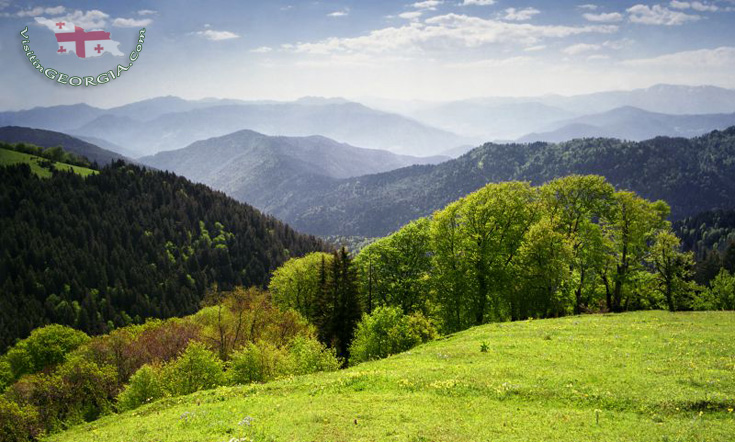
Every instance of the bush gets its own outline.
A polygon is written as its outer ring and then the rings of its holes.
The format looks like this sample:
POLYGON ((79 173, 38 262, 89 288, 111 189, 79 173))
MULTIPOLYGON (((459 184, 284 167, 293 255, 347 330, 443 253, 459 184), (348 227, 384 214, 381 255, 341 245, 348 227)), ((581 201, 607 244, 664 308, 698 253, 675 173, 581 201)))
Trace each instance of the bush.
POLYGON ((112 411, 112 401, 117 391, 116 373, 113 367, 108 365, 100 366, 93 362, 75 356, 63 364, 52 374, 38 374, 25 376, 10 387, 5 394, 6 398, 15 402, 20 406, 33 406, 37 408, 40 426, 48 433, 67 428, 71 425, 93 420, 112 411))
POLYGON ((731 274, 724 267, 711 283, 711 288, 708 290, 709 296, 712 300, 714 308, 720 310, 735 310, 735 274, 731 274))
POLYGON ((250 343, 243 348, 232 355, 227 374, 228 381, 232 384, 247 384, 255 382, 266 382, 289 373, 289 355, 285 350, 277 348, 276 346, 267 342, 261 341, 256 344, 250 343))
POLYGON ((139 407, 144 404, 163 397, 164 393, 161 383, 159 369, 149 365, 144 365, 131 377, 129 383, 117 398, 118 411, 122 411, 131 410, 139 407))
POLYGON ((198 342, 192 342, 178 359, 164 366, 162 372, 162 377, 164 390, 173 396, 186 395, 201 390, 213 388, 224 384, 225 380, 222 361, 202 344, 198 342))
POLYGON ((3 358, 0 358, 0 394, 13 382, 14 378, 13 378, 11 366, 9 362, 3 358))
POLYGON ((90 340, 86 333, 64 326, 55 324, 33 330, 29 337, 19 342, 7 352, 5 359, 10 365, 13 379, 17 379, 25 374, 37 373, 47 368, 64 362, 68 354, 90 340))
POLYGON ((325 346, 314 338, 301 336, 297 336, 292 342, 289 347, 289 373, 298 375, 303 374, 307 374, 322 371, 333 371, 338 370, 341 366, 341 362, 337 356, 334 349, 330 349, 325 346))
POLYGON ((7 442, 23 442, 37 439, 41 435, 41 430, 38 421, 38 414, 34 407, 30 406, 21 406, 0 396, 0 441, 7 442))
POLYGON ((353 364, 365 361, 382 358, 407 350, 421 343, 434 339, 437 335, 436 329, 432 323, 420 313, 416 313, 409 315, 404 315, 400 309, 395 307, 380 307, 371 314, 365 314, 357 327, 354 339, 350 348, 350 357, 353 364))

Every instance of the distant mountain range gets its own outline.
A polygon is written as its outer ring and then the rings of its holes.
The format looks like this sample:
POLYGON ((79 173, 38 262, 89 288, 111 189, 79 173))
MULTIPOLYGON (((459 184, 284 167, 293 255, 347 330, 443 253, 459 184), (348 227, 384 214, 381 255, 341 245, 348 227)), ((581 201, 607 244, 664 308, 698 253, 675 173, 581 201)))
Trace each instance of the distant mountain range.
MULTIPOLYGON (((735 90, 708 86, 657 85, 648 88, 625 91, 612 91, 571 96, 551 95, 532 97, 497 97, 479 98, 443 103, 412 103, 403 107, 399 102, 368 101, 384 109, 402 111, 422 122, 446 130, 469 136, 479 137, 485 140, 514 140, 527 134, 545 132, 560 128, 560 124, 573 118, 587 115, 604 113, 619 108, 634 107, 648 112, 675 115, 716 114, 730 114, 735 112, 735 90), (553 129, 548 128, 554 124, 558 125, 553 129)), ((623 138, 623 132, 608 135, 623 138)), ((670 133, 655 133, 648 136, 677 134, 670 133)), ((707 132, 717 127, 708 127, 707 132)))
POLYGON ((11 144, 18 143, 29 143, 46 148, 59 146, 63 148, 67 151, 84 157, 91 161, 97 163, 101 166, 105 165, 117 160, 123 160, 129 162, 134 162, 126 157, 115 152, 101 148, 96 145, 62 133, 47 130, 33 129, 25 127, 8 126, 6 127, 0 127, 0 140, 11 144))
POLYGON ((112 145, 118 145, 139 156, 151 155, 161 151, 182 148, 196 141, 247 129, 271 135, 300 136, 323 135, 339 141, 363 147, 386 150, 401 154, 420 156, 431 156, 462 145, 475 144, 480 141, 427 126, 404 116, 374 110, 360 104, 340 99, 307 98, 293 102, 247 102, 236 100, 211 100, 189 101, 174 97, 160 97, 110 109, 98 109, 83 104, 0 113, 0 125, 15 125, 61 131, 76 136, 104 140, 112 145))
POLYGON ((723 114, 673 115, 646 111, 638 108, 627 106, 602 113, 584 116, 562 121, 552 125, 545 132, 537 133, 532 133, 518 139, 519 142, 532 142, 537 141, 560 142, 576 138, 593 137, 611 137, 639 141, 659 136, 672 136, 691 137, 701 135, 716 129, 722 130, 735 124, 735 113, 723 114))
POLYGON ((269 136, 247 130, 243 130, 225 136, 198 141, 183 149, 163 152, 139 159, 142 163, 162 170, 169 170, 222 191, 242 201, 246 201, 265 211, 275 209, 270 205, 275 195, 289 195, 301 188, 313 188, 316 183, 388 171, 415 164, 434 164, 450 159, 446 157, 434 157, 422 158, 398 155, 385 151, 359 148, 320 136, 300 137, 269 136))
POLYGON ((604 138, 574 140, 562 143, 502 144, 487 143, 456 159, 436 165, 418 165, 383 173, 344 179, 324 177, 296 182, 286 188, 262 189, 253 205, 267 207, 271 214, 288 222, 299 230, 322 235, 354 235, 371 237, 382 236, 419 217, 430 215, 434 211, 490 182, 525 180, 537 184, 569 174, 601 174, 619 189, 633 190, 650 199, 663 199, 672 206, 672 220, 711 209, 735 207, 735 127, 723 131, 717 131, 694 139, 659 137, 641 142, 629 142, 604 138))

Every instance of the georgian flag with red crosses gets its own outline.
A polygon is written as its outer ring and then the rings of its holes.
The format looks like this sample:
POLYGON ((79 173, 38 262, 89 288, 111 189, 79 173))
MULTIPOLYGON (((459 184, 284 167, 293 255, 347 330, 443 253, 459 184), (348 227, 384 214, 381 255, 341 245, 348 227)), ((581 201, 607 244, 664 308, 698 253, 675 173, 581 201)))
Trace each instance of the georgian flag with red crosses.
POLYGON ((38 17, 35 20, 40 24, 45 26, 54 32, 58 46, 57 54, 64 55, 74 53, 80 58, 87 58, 100 56, 106 53, 110 53, 114 56, 121 56, 125 55, 118 49, 120 43, 110 39, 110 33, 102 30, 97 30, 87 31, 82 28, 62 19, 55 19, 55 20, 38 17))

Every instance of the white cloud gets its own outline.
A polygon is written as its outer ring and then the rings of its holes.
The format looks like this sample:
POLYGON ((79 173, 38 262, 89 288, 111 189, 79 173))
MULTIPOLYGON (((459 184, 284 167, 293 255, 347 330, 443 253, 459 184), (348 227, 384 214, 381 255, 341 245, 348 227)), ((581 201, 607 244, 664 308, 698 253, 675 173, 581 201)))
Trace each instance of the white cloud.
POLYGON ((593 52, 598 50, 602 48, 602 46, 597 44, 590 44, 580 43, 569 46, 562 50, 562 52, 568 55, 573 55, 571 56, 582 54, 588 52, 593 52))
POLYGON ((547 46, 545 45, 535 45, 537 46, 532 46, 524 48, 524 51, 528 52, 532 52, 541 51, 541 50, 546 49, 547 46))
POLYGON ((219 41, 233 39, 241 37, 233 32, 227 31, 217 31, 210 29, 205 29, 207 30, 197 32, 194 34, 212 41, 219 41))
POLYGON ((405 19, 414 21, 418 19, 423 14, 422 11, 409 11, 411 12, 406 12, 399 14, 398 13, 398 17, 405 19))
POLYGON ((112 26, 117 27, 146 27, 152 23, 152 19, 144 19, 122 18, 115 18, 112 23, 112 26))
POLYGON ((464 0, 462 4, 462 6, 467 6, 471 5, 480 6, 487 6, 495 4, 495 0, 464 0))
POLYGON ((625 38, 620 40, 610 40, 606 41, 601 45, 607 48, 614 50, 620 50, 624 48, 632 45, 635 41, 631 39, 625 38))
POLYGON ((486 59, 468 62, 448 63, 444 64, 445 67, 462 69, 469 68, 493 68, 526 65, 532 62, 533 58, 525 56, 518 56, 502 59, 486 59))
POLYGON ((39 16, 43 14, 54 15, 62 14, 66 10, 64 6, 58 6, 54 7, 36 7, 31 9, 25 10, 20 10, 15 14, 19 17, 34 17, 39 16))
POLYGON ((622 64, 627 66, 659 68, 664 67, 690 68, 696 70, 700 70, 703 68, 714 68, 731 67, 735 68, 735 47, 726 47, 725 46, 712 49, 704 49, 671 53, 652 58, 642 59, 632 59, 623 61, 622 64))
POLYGON ((429 18, 422 23, 414 22, 398 27, 391 27, 375 30, 364 36, 343 38, 333 37, 312 43, 300 43, 283 45, 284 49, 296 52, 314 54, 361 53, 417 52, 463 48, 475 48, 495 44, 530 46, 538 45, 543 40, 549 38, 562 38, 570 36, 591 33, 613 33, 619 30, 617 26, 609 25, 566 26, 560 25, 534 25, 526 23, 513 23, 452 13, 429 18))
POLYGON ((577 6, 578 8, 587 10, 591 10, 593 11, 598 9, 598 6, 594 4, 582 4, 577 6))
POLYGON ((535 15, 541 12, 537 9, 529 7, 530 8, 526 8, 518 10, 515 8, 507 8, 505 11, 506 15, 504 17, 505 20, 520 21, 526 21, 531 19, 535 15))
POLYGON ((343 17, 349 15, 349 10, 345 9, 346 10, 335 11, 328 14, 326 15, 329 17, 343 17))
POLYGON ((137 11, 138 15, 143 15, 141 16, 150 15, 156 15, 157 13, 157 11, 153 10, 144 9, 142 10, 137 11))
POLYGON ((691 2, 687 2, 681 1, 673 0, 669 3, 672 8, 684 10, 691 9, 702 12, 715 12, 719 10, 718 6, 712 4, 708 4, 698 1, 691 2))
POLYGON ((588 61, 597 61, 606 60, 610 59, 610 56, 601 54, 594 54, 589 56, 585 59, 588 61))
POLYGON ((701 18, 699 16, 687 14, 679 11, 673 11, 660 5, 655 5, 651 7, 646 5, 639 4, 627 9, 629 16, 629 20, 633 23, 652 25, 667 25, 665 26, 681 25, 689 21, 695 21, 701 18))
POLYGON ((269 53, 273 51, 273 48, 267 46, 263 46, 261 47, 260 47, 250 50, 250 52, 255 53, 269 53))
MULTIPOLYGON (((102 29, 106 26, 109 15, 99 10, 93 10, 85 12, 78 10, 61 17, 57 17, 53 20, 60 20, 73 23, 76 26, 82 27, 86 30, 95 30, 102 29)), ((45 22, 45 17, 36 17, 36 21, 40 23, 45 22)))
POLYGON ((419 9, 436 10, 437 6, 443 3, 443 0, 425 0, 423 1, 417 2, 412 4, 413 7, 419 9))
POLYGON ((609 23, 622 21, 623 15, 614 11, 613 13, 601 13, 597 14, 591 13, 584 13, 583 16, 586 20, 593 22, 605 22, 609 23))

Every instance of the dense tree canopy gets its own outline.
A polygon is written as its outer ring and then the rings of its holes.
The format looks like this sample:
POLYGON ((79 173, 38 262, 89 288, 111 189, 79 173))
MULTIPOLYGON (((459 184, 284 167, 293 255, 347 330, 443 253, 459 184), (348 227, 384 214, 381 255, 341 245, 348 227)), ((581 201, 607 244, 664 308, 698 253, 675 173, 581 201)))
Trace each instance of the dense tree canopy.
POLYGON ((216 282, 222 290, 236 285, 265 286, 272 271, 289 258, 326 248, 317 238, 298 234, 284 224, 224 195, 171 174, 117 163, 88 178, 66 173, 56 173, 50 180, 34 177, 27 165, 0 168, 0 321, 0 350, 29 334, 32 329, 51 322, 68 325, 93 334, 150 317, 167 317, 191 313, 197 310, 207 288, 216 282))

